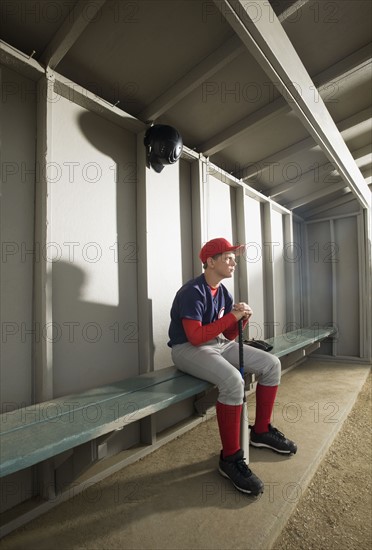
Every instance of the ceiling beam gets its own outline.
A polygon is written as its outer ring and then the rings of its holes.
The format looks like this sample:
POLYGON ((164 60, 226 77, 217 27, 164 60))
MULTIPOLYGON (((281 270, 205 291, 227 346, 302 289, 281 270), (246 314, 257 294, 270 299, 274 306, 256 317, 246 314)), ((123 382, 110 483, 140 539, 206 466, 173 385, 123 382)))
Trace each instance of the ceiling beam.
POLYGON ((368 186, 370 186, 372 182, 372 166, 370 165, 363 169, 362 172, 363 176, 368 186))
MULTIPOLYGON (((312 181, 315 183, 316 170, 318 179, 320 171, 322 172, 323 183, 335 183, 336 179, 331 181, 327 178, 339 178, 340 174, 335 170, 330 162, 327 162, 322 165, 318 165, 305 172, 301 173, 301 179, 292 180, 285 181, 273 187, 267 191, 269 195, 272 199, 277 197, 282 194, 291 190, 299 187, 312 181)), ((372 160, 371 146, 369 145, 352 152, 352 155, 358 167, 361 168, 370 164, 372 160)))
POLYGON ((279 21, 283 23, 294 15, 296 16, 297 12, 298 12, 311 0, 297 0, 287 8, 279 15, 278 16, 279 21))
POLYGON ((0 40, 0 64, 18 72, 35 81, 39 80, 45 73, 44 67, 30 56, 27 55, 10 45, 2 40, 0 40))
MULTIPOLYGON (((316 207, 311 207, 307 209, 301 211, 301 215, 305 218, 318 214, 336 207, 347 203, 356 200, 356 198, 349 188, 345 188, 343 191, 344 194, 340 197, 332 201, 331 202, 327 201, 320 205, 316 207)), ((366 182, 372 192, 372 171, 371 167, 366 171, 362 172, 366 182)))
POLYGON ((211 138, 197 146, 197 150, 207 157, 211 156, 216 153, 228 147, 241 138, 248 130, 253 132, 256 127, 268 123, 270 119, 275 118, 279 115, 290 111, 290 107, 286 103, 283 97, 279 97, 274 101, 268 104, 254 112, 246 116, 227 128, 226 128, 211 138))
POLYGON ((165 112, 172 108, 176 104, 189 94, 210 77, 232 61, 246 50, 245 46, 241 42, 237 36, 235 35, 226 42, 214 52, 204 59, 190 71, 172 85, 168 89, 137 115, 141 120, 151 122, 155 120, 165 112))
POLYGON ((291 210, 304 206, 319 199, 323 198, 333 193, 340 192, 344 194, 350 191, 349 187, 345 187, 345 183, 342 179, 338 182, 318 190, 305 196, 300 197, 290 202, 285 204, 285 207, 291 210))
MULTIPOLYGON (((372 145, 370 144, 352 152, 354 158, 358 167, 361 169, 361 170, 363 174, 363 168, 370 166, 372 163, 372 145)), ((372 129, 372 125, 371 123, 371 127, 372 129)))
MULTIPOLYGON (((35 81, 39 81, 41 77, 45 75, 52 84, 49 89, 51 103, 58 100, 59 95, 91 111, 96 113, 110 121, 135 133, 138 133, 146 129, 146 125, 135 117, 119 108, 60 74, 53 71, 49 68, 46 69, 35 60, 15 48, 0 40, 0 63, 13 70, 15 70, 35 81)), ((189 150, 189 155, 194 155, 198 158, 198 154, 189 150)), ((188 148, 184 147, 185 155, 188 148)), ((13 93, 13 90, 9 90, 8 93, 13 93)))
MULTIPOLYGON (((352 192, 352 191, 349 187, 345 187, 344 181, 340 179, 338 182, 335 182, 331 185, 324 187, 305 196, 300 197, 290 202, 283 205, 290 210, 304 206, 321 198, 323 198, 331 194, 342 190, 343 196, 350 194, 349 201, 356 197, 352 192)), ((367 170, 363 175, 366 185, 369 186, 372 184, 372 179, 371 170, 367 170)), ((329 203, 327 203, 327 210, 329 207, 329 203)))
MULTIPOLYGON (((320 147, 311 136, 310 136, 257 162, 252 165, 248 165, 236 174, 236 177, 240 177, 246 182, 269 170, 271 166, 283 161, 300 152, 307 149, 320 149, 320 147)), ((345 141, 352 138, 356 137, 364 132, 368 132, 372 125, 372 108, 368 108, 347 118, 337 123, 338 128, 342 136, 345 141)))
POLYGON ((337 84, 344 84, 350 77, 354 80, 357 78, 365 77, 365 69, 370 70, 371 60, 372 62, 370 44, 368 44, 340 60, 317 75, 313 77, 313 82, 318 88, 323 86, 327 83, 328 88, 337 84))
POLYGON ((301 211, 301 216, 306 219, 310 218, 314 216, 343 205, 356 200, 355 196, 350 192, 330 202, 326 202, 319 206, 311 208, 307 210, 301 211))
POLYGON ((319 147, 312 137, 308 137, 265 158, 255 163, 249 164, 236 173, 236 177, 240 177, 244 182, 248 182, 260 175, 260 176, 267 171, 270 171, 271 167, 276 165, 282 161, 304 150, 319 149, 319 147))
MULTIPOLYGON (((334 208, 356 200, 354 195, 350 190, 342 196, 328 203, 328 201, 321 205, 308 209, 302 211, 301 214, 304 218, 308 218, 326 211, 330 210, 334 208)), ((366 182, 372 192, 372 177, 371 168, 369 170, 363 173, 366 182)))
MULTIPOLYGON (((286 102, 283 97, 279 97, 274 101, 269 104, 270 108, 268 114, 266 106, 245 117, 235 124, 223 130, 208 140, 199 145, 198 148, 205 156, 210 156, 229 146, 236 141, 248 130, 252 131, 256 125, 267 123, 272 116, 277 116, 291 111, 291 105, 286 102), (262 119, 260 122, 260 115, 262 119)), ((332 66, 326 69, 314 77, 317 87, 313 83, 312 90, 315 99, 318 93, 330 101, 334 100, 334 92, 336 84, 341 84, 344 79, 351 78, 355 78, 364 71, 367 64, 371 62, 371 56, 369 45, 364 47, 332 66)), ((239 171, 244 174, 244 167, 239 171)))
POLYGON ((342 176, 345 184, 350 187, 364 208, 371 208, 371 193, 362 175, 326 107, 321 97, 314 97, 314 84, 270 5, 266 4, 259 17, 251 16, 249 12, 251 4, 246 3, 242 0, 214 0, 226 19, 273 82, 325 154, 342 176))
POLYGON ((68 15, 42 54, 40 61, 52 69, 55 69, 60 62, 74 44, 82 34, 87 26, 96 18, 97 14, 107 0, 89 0, 89 3, 84 0, 79 0, 68 15))
POLYGON ((47 71, 54 81, 54 93, 59 95, 72 102, 83 107, 120 126, 134 133, 138 133, 146 129, 146 125, 135 117, 103 99, 76 83, 71 81, 63 75, 53 71, 47 71))
MULTIPOLYGON (((319 177, 319 172, 324 168, 324 175, 322 184, 331 183, 330 181, 325 182, 324 180, 330 176, 332 171, 332 167, 329 162, 322 165, 319 165, 301 174, 301 180, 292 181, 285 181, 275 186, 268 191, 269 196, 274 199, 276 197, 295 188, 298 188, 303 185, 311 182, 315 183, 316 172, 314 171, 317 170, 318 172, 318 179, 319 177), (328 172, 326 172, 325 167, 329 168, 328 172)), ((338 181, 338 179, 335 179, 331 182, 334 183, 338 181)))
MULTIPOLYGON (((138 119, 148 122, 152 122, 169 110, 177 103, 193 91, 200 85, 227 65, 246 50, 245 46, 235 34, 233 37, 204 59, 186 74, 178 80, 143 110, 137 114, 138 119)), ((306 4, 311 0, 298 0, 278 16, 280 22, 284 22, 291 17, 306 4)))

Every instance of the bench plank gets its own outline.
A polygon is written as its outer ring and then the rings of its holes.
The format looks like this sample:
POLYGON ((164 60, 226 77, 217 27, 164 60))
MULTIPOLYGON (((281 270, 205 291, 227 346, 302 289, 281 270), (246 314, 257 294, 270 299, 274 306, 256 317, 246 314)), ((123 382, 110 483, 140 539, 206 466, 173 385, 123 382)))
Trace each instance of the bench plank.
POLYGON ((102 403, 137 391, 184 375, 174 367, 168 367, 159 370, 133 377, 128 378, 122 381, 96 388, 90 389, 78 394, 73 394, 25 407, 0 415, 0 434, 5 434, 11 431, 21 429, 28 425, 37 423, 50 422, 61 416, 65 416, 69 419, 74 412, 87 407, 92 404, 102 403))
POLYGON ((88 404, 67 414, 59 415, 52 419, 27 425, 3 434, 1 445, 1 462, 0 475, 5 476, 35 464, 129 424, 206 390, 212 385, 207 382, 181 373, 173 379, 154 384, 130 393, 113 396, 109 399, 88 404))
POLYGON ((317 328, 314 329, 310 328, 304 328, 267 339, 266 342, 272 344, 273 348, 270 353, 278 357, 278 358, 311 345, 330 336, 335 332, 335 328, 317 328))

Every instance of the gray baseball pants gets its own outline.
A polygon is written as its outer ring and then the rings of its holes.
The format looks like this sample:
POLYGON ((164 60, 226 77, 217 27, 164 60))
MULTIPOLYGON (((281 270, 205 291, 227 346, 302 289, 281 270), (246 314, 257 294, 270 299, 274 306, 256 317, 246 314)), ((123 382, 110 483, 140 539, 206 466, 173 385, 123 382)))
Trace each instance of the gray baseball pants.
MULTIPOLYGON (((243 380, 239 370, 239 346, 237 342, 220 338, 216 338, 199 346, 195 346, 188 342, 183 344, 172 346, 172 360, 178 369, 193 376, 209 381, 219 389, 218 401, 227 405, 239 405, 243 402, 244 388, 243 380)), ((276 386, 280 384, 281 369, 280 360, 271 354, 244 344, 244 364, 246 373, 255 374, 256 381, 265 386, 276 386)))

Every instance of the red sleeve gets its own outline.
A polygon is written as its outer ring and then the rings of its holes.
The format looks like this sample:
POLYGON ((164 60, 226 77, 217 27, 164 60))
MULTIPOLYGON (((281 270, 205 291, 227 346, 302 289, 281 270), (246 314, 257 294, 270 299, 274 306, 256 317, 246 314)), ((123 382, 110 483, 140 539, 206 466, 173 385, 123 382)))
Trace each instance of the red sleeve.
MULTIPOLYGON (((236 339, 238 335, 239 331, 239 327, 237 322, 236 325, 233 325, 229 328, 223 332, 224 335, 227 339, 232 340, 236 339)), ((246 318, 243 322, 243 330, 249 321, 246 318)))
POLYGON ((200 321, 183 318, 182 323, 188 340, 192 345, 197 346, 202 344, 216 337, 220 334, 230 330, 234 327, 238 331, 236 317, 231 312, 221 318, 209 324, 203 326, 200 321))

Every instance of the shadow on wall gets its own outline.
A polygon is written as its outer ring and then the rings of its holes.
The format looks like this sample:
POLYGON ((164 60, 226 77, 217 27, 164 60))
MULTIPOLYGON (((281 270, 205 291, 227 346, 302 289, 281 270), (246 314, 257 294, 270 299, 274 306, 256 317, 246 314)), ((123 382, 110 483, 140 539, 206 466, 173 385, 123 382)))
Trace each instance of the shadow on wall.
MULTIPOLYGON (((123 311, 121 307, 92 302, 83 299, 85 287, 89 278, 82 269, 71 263, 56 260, 53 264, 52 277, 53 299, 53 321, 51 329, 43 334, 53 343, 54 383, 54 393, 56 397, 87 389, 138 374, 138 330, 136 312, 123 311)), ((94 272, 88 276, 95 276, 94 272)))
MULTIPOLYGON (((117 252, 116 258, 119 274, 119 284, 125 280, 125 268, 128 263, 138 263, 138 252, 136 228, 137 221, 136 216, 136 197, 137 177, 136 154, 136 136, 90 112, 84 112, 79 115, 78 124, 84 136, 96 150, 113 161, 104 175, 101 185, 109 184, 114 179, 116 186, 116 217, 117 239, 117 252)), ((124 284, 124 297, 137 290, 124 284)), ((96 221, 105 225, 105 217, 108 213, 103 212, 101 220, 96 221)), ((122 299, 123 294, 119 293, 122 299)))
POLYGON ((73 254, 53 262, 52 286, 53 290, 53 325, 46 336, 53 341, 53 364, 54 396, 59 396, 119 380, 139 373, 138 352, 137 295, 137 272, 138 254, 136 240, 136 136, 91 112, 82 112, 76 121, 84 138, 82 142, 81 161, 96 166, 100 176, 94 182, 88 179, 74 180, 74 184, 85 200, 80 213, 78 205, 72 204, 73 212, 70 219, 77 226, 68 231, 72 241, 80 241, 79 253, 91 242, 91 248, 85 249, 86 256, 73 254), (94 261, 95 245, 99 253, 98 260, 94 261))

